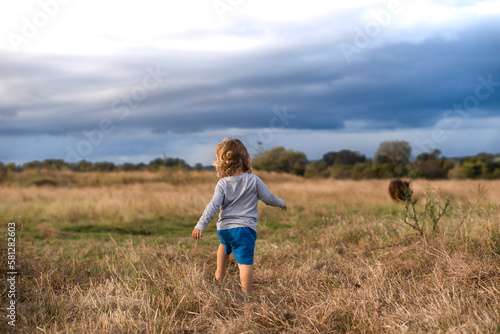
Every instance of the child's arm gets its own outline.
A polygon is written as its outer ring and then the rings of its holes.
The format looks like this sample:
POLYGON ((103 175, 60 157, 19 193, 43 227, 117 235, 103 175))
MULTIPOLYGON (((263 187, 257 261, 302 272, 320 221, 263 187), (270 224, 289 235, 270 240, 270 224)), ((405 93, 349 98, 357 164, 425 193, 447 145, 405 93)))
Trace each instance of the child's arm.
POLYGON ((224 193, 223 188, 220 182, 219 182, 216 187, 213 197, 210 203, 206 207, 203 213, 195 227, 192 233, 192 237, 195 239, 199 239, 202 237, 202 233, 210 221, 212 220, 219 210, 223 202, 224 198, 224 193))
POLYGON ((274 195, 267 187, 263 181, 259 178, 257 178, 257 188, 258 198, 262 201, 267 205, 271 206, 280 207, 284 212, 287 208, 285 202, 281 199, 274 195))

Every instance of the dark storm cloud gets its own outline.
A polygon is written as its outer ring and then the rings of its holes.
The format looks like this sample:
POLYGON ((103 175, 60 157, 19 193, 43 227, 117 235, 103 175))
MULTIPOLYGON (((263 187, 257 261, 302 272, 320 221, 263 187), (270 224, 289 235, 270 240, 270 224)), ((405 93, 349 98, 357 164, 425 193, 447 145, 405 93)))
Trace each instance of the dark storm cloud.
MULTIPOLYGON (((487 22, 463 29, 453 40, 440 37, 430 38, 418 43, 398 43, 360 50, 349 65, 338 47, 339 40, 314 40, 305 45, 290 44, 252 51, 230 52, 201 52, 150 50, 132 50, 119 56, 42 56, 19 59, 14 54, 0 53, 2 72, 0 76, 0 133, 6 135, 46 134, 59 135, 98 128, 101 119, 110 119, 118 132, 133 129, 139 131, 188 133, 225 128, 258 128, 269 127, 274 105, 284 105, 295 118, 288 127, 302 129, 340 129, 346 122, 358 120, 380 125, 385 124, 386 128, 432 126, 445 111, 474 93, 480 75, 486 80, 490 74, 495 82, 500 81, 500 50, 499 23, 487 22), (130 98, 143 84, 149 73, 148 69, 168 73, 154 89, 147 90, 147 96, 139 101, 130 98), (127 95, 134 107, 127 106, 125 102, 127 95), (116 100, 122 111, 116 110, 116 100)), ((500 108, 499 92, 481 102, 479 116, 497 115, 500 108)))

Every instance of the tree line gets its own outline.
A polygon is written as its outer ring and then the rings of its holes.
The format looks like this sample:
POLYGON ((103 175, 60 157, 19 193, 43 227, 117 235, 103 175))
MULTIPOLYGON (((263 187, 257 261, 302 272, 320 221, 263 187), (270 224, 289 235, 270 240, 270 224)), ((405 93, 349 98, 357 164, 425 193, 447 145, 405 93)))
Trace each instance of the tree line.
POLYGON ((321 159, 314 161, 308 161, 305 154, 299 151, 287 150, 283 147, 275 147, 253 158, 253 166, 259 170, 285 172, 311 178, 363 179, 404 177, 434 179, 500 179, 500 154, 481 153, 471 157, 449 158, 441 157, 441 151, 437 149, 427 153, 421 153, 412 159, 412 149, 409 143, 405 141, 388 141, 380 143, 373 159, 369 159, 364 155, 356 151, 346 150, 326 152, 321 159))
MULTIPOLYGON (((272 148, 253 157, 252 164, 256 170, 283 172, 313 178, 363 179, 405 177, 433 179, 500 179, 500 154, 481 153, 471 157, 449 158, 443 157, 438 149, 412 157, 412 149, 409 143, 405 141, 388 141, 380 143, 373 160, 358 152, 349 150, 334 151, 326 152, 320 160, 309 161, 303 152, 290 150, 280 146, 272 148)), ((178 169, 193 170, 213 169, 198 163, 192 167, 182 159, 178 158, 163 157, 152 160, 148 164, 142 163, 135 164, 131 163, 115 164, 111 162, 91 162, 83 160, 75 163, 70 163, 60 159, 48 159, 41 161, 33 161, 18 165, 13 163, 5 164, 0 161, 0 177, 4 176, 11 172, 17 172, 33 169, 68 170, 79 172, 97 171, 101 172, 122 171, 156 171, 174 168, 178 169)))
POLYGON ((65 162, 63 159, 46 159, 42 161, 38 161, 38 160, 25 163, 21 165, 17 165, 13 163, 5 164, 0 161, 0 172, 20 172, 24 170, 38 169, 59 170, 59 171, 68 170, 78 172, 89 172, 96 171, 101 172, 124 171, 143 171, 147 170, 152 171, 156 171, 168 168, 187 169, 191 170, 195 169, 199 170, 204 169, 203 165, 199 163, 192 167, 182 159, 178 158, 158 158, 151 161, 147 164, 143 163, 129 163, 117 164, 110 162, 92 162, 84 160, 74 163, 65 162))

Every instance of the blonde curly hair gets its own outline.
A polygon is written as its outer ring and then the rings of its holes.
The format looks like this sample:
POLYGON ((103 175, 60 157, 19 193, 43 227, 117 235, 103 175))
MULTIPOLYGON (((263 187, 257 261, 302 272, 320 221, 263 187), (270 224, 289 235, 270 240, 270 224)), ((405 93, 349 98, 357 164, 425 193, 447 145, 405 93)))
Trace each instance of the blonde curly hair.
POLYGON ((213 164, 216 170, 217 174, 220 178, 232 176, 241 172, 248 173, 252 173, 252 169, 250 156, 245 146, 239 139, 229 137, 225 137, 215 148, 216 160, 213 164))

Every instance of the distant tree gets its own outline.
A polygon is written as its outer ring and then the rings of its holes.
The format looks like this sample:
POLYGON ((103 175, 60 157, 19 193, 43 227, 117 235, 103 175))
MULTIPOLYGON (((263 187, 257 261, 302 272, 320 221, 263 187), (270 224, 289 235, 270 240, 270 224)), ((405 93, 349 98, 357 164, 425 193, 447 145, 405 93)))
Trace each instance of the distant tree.
POLYGON ((500 178, 500 162, 495 159, 495 156, 485 153, 481 153, 472 157, 465 157, 456 162, 453 168, 449 170, 448 175, 449 178, 458 179, 495 179, 500 178))
POLYGON ((412 151, 411 147, 408 142, 404 141, 386 141, 381 143, 375 155, 375 163, 389 163, 394 166, 400 165, 405 163, 409 161, 412 151))
POLYGON ((263 154, 257 156, 252 160, 252 164, 256 169, 260 170, 281 172, 285 172, 299 175, 303 175, 305 171, 307 162, 306 155, 302 152, 290 150, 285 150, 284 147, 278 146, 280 147, 275 147, 267 151, 263 154))
POLYGON ((165 163, 163 158, 157 158, 153 160, 147 165, 152 166, 164 166, 165 164, 165 163))
POLYGON ((36 160, 29 162, 23 164, 23 168, 26 169, 39 169, 43 168, 43 162, 36 160))
POLYGON ((348 179, 352 178, 353 166, 351 165, 345 165, 337 164, 333 166, 331 166, 328 170, 330 178, 331 177, 337 179, 348 179))
POLYGON ((123 163, 120 167, 123 171, 132 171, 137 170, 137 166, 136 165, 132 163, 126 162, 127 163, 123 163))
POLYGON ((93 170, 103 172, 108 172, 112 171, 116 169, 116 165, 114 163, 110 162, 98 162, 94 164, 93 169, 93 170))
POLYGON ((327 170, 328 166, 324 160, 319 160, 321 161, 314 161, 310 163, 310 164, 306 166, 304 174, 304 177, 312 178, 323 177, 328 177, 328 173, 327 170))
POLYGON ((86 161, 87 160, 82 160, 78 162, 77 162, 75 166, 74 167, 76 171, 85 172, 91 171, 93 166, 92 162, 86 161))
POLYGON ((55 170, 60 170, 64 169, 67 165, 64 160, 60 159, 47 159, 42 162, 42 167, 46 169, 55 170))
POLYGON ((342 150, 338 152, 335 160, 335 164, 342 165, 354 165, 357 163, 362 163, 366 161, 367 160, 365 155, 360 154, 360 152, 347 150, 342 150))
POLYGON ((486 162, 491 163, 495 162, 495 158, 494 155, 488 153, 482 152, 478 154, 477 154, 475 158, 479 161, 483 161, 486 162))
POLYGON ((0 182, 2 182, 7 176, 7 171, 6 167, 3 162, 0 162, 0 182))
POLYGON ((322 159, 328 166, 337 165, 353 165, 357 163, 361 163, 366 162, 367 159, 365 155, 360 154, 360 152, 348 150, 345 149, 338 152, 332 151, 324 154, 322 159))
POLYGON ((19 166, 12 162, 5 165, 5 172, 6 176, 10 175, 13 172, 20 172, 23 170, 22 166, 19 166))
POLYGON ((422 153, 418 155, 415 161, 415 168, 413 171, 413 176, 417 178, 424 178, 433 179, 446 178, 450 169, 453 168, 454 163, 450 160, 445 158, 439 158, 441 151, 436 149, 428 153, 422 153))
POLYGON ((379 177, 375 171, 373 167, 373 163, 370 161, 369 161, 362 163, 358 163, 353 166, 352 174, 351 175, 353 179, 368 179, 377 178, 379 177))
POLYGON ((278 159, 278 168, 279 170, 298 175, 303 175, 305 171, 305 167, 307 163, 307 159, 305 154, 301 152, 295 152, 291 150, 287 150, 282 152, 278 159))
POLYGON ((354 179, 365 179, 388 178, 392 177, 394 173, 392 165, 388 163, 380 164, 374 164, 370 161, 367 161, 363 163, 358 163, 354 165, 352 170, 351 177, 354 179))
POLYGON ((486 166, 486 163, 483 161, 475 159, 471 159, 466 161, 462 164, 462 166, 461 177, 467 179, 476 179, 481 177, 486 166))
POLYGON ((427 153, 423 153, 419 154, 416 158, 416 162, 417 164, 422 163, 430 159, 439 159, 437 158, 441 155, 441 151, 439 149, 435 149, 427 153))
POLYGON ((137 164, 136 163, 135 168, 137 170, 144 170, 146 168, 146 164, 142 162, 137 164))
POLYGON ((165 167, 173 167, 184 168, 189 169, 190 167, 183 159, 175 158, 169 158, 166 157, 162 158, 157 158, 153 160, 149 163, 150 169, 156 170, 157 168, 162 166, 165 167))
POLYGON ((203 170, 203 165, 200 163, 196 163, 194 167, 195 170, 203 170))
POLYGON ((492 174, 492 178, 495 179, 500 179, 500 167, 496 167, 493 172, 492 174))
POLYGON ((327 164, 325 165, 330 166, 334 165, 337 157, 337 152, 331 151, 324 154, 322 160, 327 164))
POLYGON ((380 143, 379 147, 375 155, 375 160, 374 158, 376 164, 384 164, 389 163, 393 168, 394 174, 399 176, 406 174, 407 170, 408 170, 407 165, 410 160, 412 149, 408 142, 404 141, 387 141, 380 143))
POLYGON ((277 162, 281 153, 286 149, 280 146, 279 147, 275 147, 253 158, 252 164, 256 169, 268 171, 279 171, 278 164, 277 162))
POLYGON ((167 158, 166 161, 166 166, 169 167, 175 167, 189 169, 190 167, 183 159, 175 158, 167 158))

